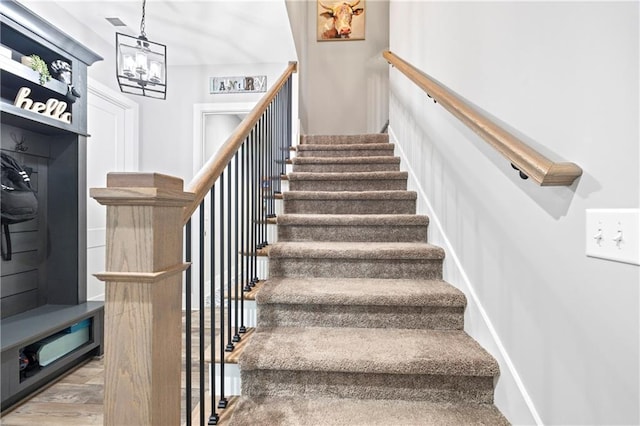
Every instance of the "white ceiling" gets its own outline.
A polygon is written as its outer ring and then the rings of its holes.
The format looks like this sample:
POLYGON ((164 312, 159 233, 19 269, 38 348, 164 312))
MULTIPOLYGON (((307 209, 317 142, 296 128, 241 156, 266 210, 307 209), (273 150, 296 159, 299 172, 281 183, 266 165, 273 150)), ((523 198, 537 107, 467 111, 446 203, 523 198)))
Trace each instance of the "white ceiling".
MULTIPOLYGON (((146 33, 149 40, 167 45, 167 65, 182 65, 262 63, 277 63, 295 60, 295 51, 284 0, 195 0, 146 0, 146 33)), ((115 45, 115 33, 120 32, 135 36, 139 35, 142 10, 142 0, 19 0, 25 5, 73 37, 81 39, 78 28, 93 32, 111 45, 115 45), (118 17, 125 23, 127 27, 115 27, 105 20, 109 17, 118 17), (73 24, 67 21, 73 19, 73 24)))

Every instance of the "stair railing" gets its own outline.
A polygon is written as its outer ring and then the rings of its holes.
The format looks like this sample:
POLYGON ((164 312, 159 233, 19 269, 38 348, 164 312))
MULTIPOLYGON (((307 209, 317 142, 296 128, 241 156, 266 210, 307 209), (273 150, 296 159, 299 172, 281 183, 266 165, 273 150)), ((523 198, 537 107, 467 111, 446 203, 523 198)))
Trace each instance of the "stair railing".
POLYGON ((530 177, 541 186, 570 186, 582 173, 582 169, 577 165, 571 162, 554 162, 534 149, 460 98, 454 92, 425 73, 419 70, 390 51, 384 51, 383 56, 390 64, 401 72, 425 92, 428 96, 441 105, 463 123, 486 141, 510 162, 513 168, 519 171, 520 177, 524 179, 530 177))
POLYGON ((293 61, 221 147, 183 191, 182 179, 153 173, 108 173, 107 188, 91 189, 91 196, 107 207, 107 241, 106 272, 95 275, 105 282, 105 376, 104 425, 217 424, 229 403, 225 387, 225 354, 233 351, 247 329, 244 322, 244 297, 259 281, 258 254, 268 243, 267 223, 275 214, 275 199, 280 190, 280 178, 284 173, 292 141, 292 74, 296 72, 297 64, 293 61), (192 304, 190 295, 195 285, 198 289, 197 344, 192 341, 192 304), (185 394, 181 405, 182 303, 185 294, 184 331, 184 372, 185 394), (205 360, 206 344, 211 348, 211 369, 219 362, 219 379, 215 385, 216 371, 207 371, 205 360), (192 284, 191 262, 197 260, 199 281, 192 284), (198 220, 198 242, 192 246, 192 222, 198 220), (209 194, 209 227, 205 230, 205 197, 209 194), (211 270, 209 283, 205 282, 205 262, 209 262, 211 270), (209 234, 209 257, 205 259, 205 233, 209 234), (207 373, 211 374, 211 385, 207 396, 207 373), (194 386, 192 375, 197 375, 198 386, 194 386), (209 292, 210 308, 205 296, 209 292))

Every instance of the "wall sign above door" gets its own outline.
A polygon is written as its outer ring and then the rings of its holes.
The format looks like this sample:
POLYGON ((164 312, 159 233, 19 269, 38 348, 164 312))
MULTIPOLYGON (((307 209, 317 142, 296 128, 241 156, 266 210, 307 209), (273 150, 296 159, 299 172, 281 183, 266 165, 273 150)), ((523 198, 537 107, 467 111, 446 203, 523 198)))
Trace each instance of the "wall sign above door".
POLYGON ((234 77, 210 77, 210 93, 213 94, 241 93, 249 93, 266 92, 267 84, 267 80, 266 76, 238 76, 234 77))

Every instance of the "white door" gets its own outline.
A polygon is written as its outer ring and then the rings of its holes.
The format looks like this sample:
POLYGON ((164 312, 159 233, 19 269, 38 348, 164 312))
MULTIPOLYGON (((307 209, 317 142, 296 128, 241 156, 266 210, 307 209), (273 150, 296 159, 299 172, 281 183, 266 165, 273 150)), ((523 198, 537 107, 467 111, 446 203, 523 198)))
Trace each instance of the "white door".
MULTIPOLYGON (((194 104, 194 111, 193 170, 194 176, 200 170, 210 157, 216 155, 222 145, 255 104, 251 103, 231 103, 221 104, 194 104)), ((203 233, 205 240, 204 246, 205 250, 204 276, 205 288, 204 300, 211 300, 210 287, 212 278, 215 283, 219 283, 220 274, 219 259, 214 259, 215 276, 211 277, 211 265, 209 261, 210 247, 209 223, 210 213, 210 207, 209 194, 205 199, 205 229, 203 233)), ((192 251, 194 255, 192 259, 191 273, 193 285, 191 291, 191 303, 193 311, 199 309, 200 295, 198 286, 199 280, 199 260, 197 256, 200 231, 197 211, 192 221, 192 251)), ((216 232, 219 227, 215 222, 216 232)), ((215 215, 219 219, 219 211, 215 215)), ((215 294, 214 300, 218 299, 215 294)), ((225 271, 226 275, 230 271, 225 271)))
MULTIPOLYGON (((88 132, 91 136, 87 142, 87 191, 91 188, 106 187, 106 173, 117 171, 138 171, 138 136, 137 132, 138 108, 136 104, 118 93, 94 81, 90 81, 88 97, 88 132)), ((104 300, 104 284, 92 275, 105 270, 105 252, 106 208, 87 196, 87 300, 104 300)))

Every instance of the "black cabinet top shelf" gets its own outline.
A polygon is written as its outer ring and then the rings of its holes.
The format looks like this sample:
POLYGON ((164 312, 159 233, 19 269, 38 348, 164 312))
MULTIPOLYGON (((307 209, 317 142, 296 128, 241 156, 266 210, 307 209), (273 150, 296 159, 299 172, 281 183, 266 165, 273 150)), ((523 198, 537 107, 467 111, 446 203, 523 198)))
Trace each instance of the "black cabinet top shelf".
POLYGON ((69 87, 64 83, 55 79, 50 80, 43 85, 40 84, 39 79, 39 73, 26 66, 19 62, 13 60, 9 58, 0 56, 0 69, 5 72, 34 84, 38 85, 47 89, 62 97, 66 96, 69 87))
MULTIPOLYGON (((90 65, 102 59, 102 57, 80 44, 75 40, 17 2, 4 0, 0 2, 0 14, 3 15, 2 23, 10 26, 21 33, 27 31, 30 38, 48 49, 58 52, 62 51, 81 61, 87 65, 90 65)), ((26 54, 34 53, 36 52, 22 52, 26 54)))

